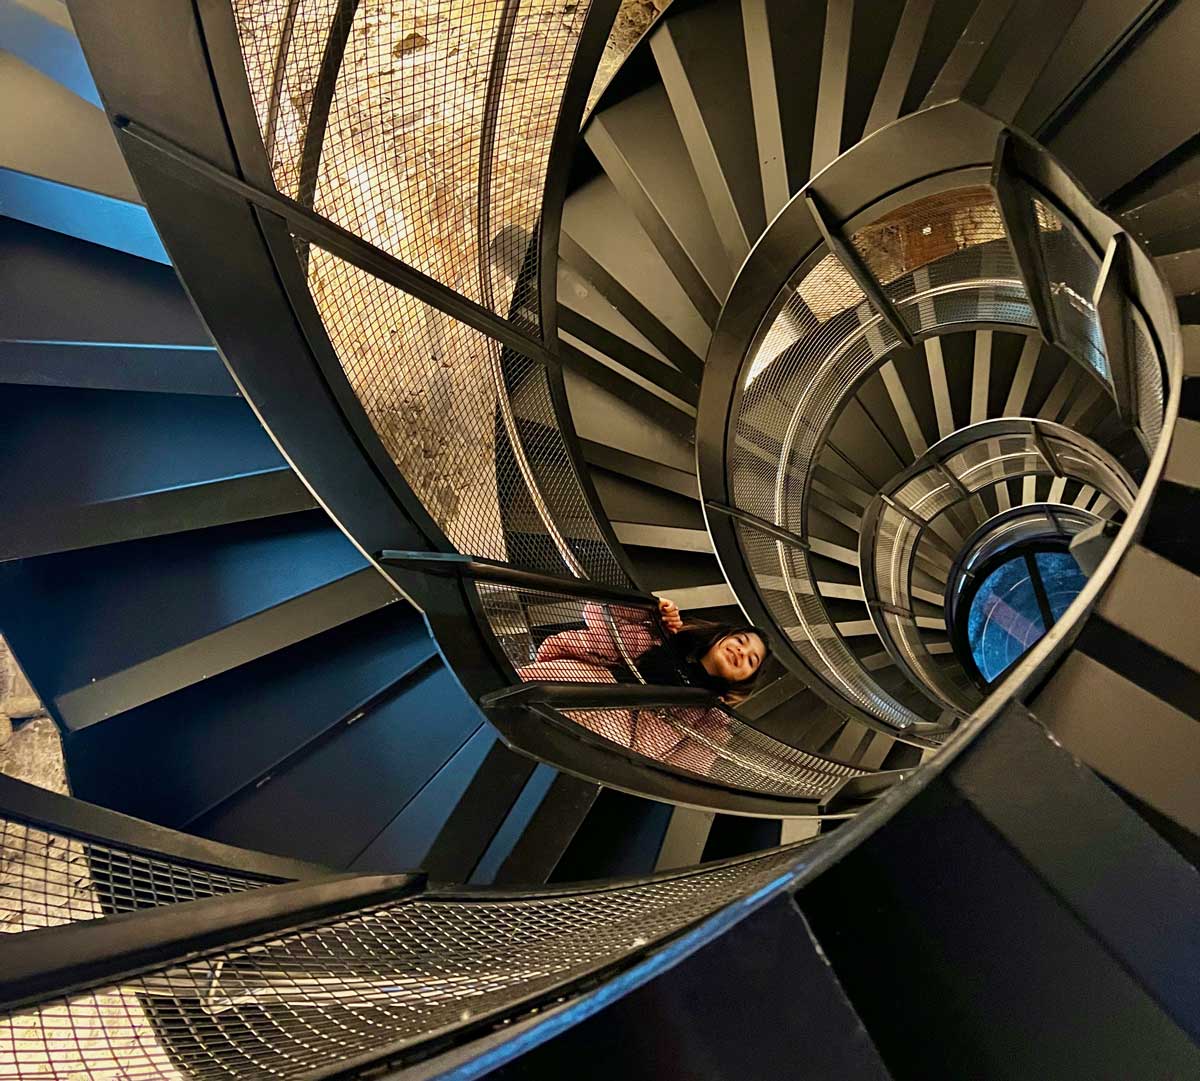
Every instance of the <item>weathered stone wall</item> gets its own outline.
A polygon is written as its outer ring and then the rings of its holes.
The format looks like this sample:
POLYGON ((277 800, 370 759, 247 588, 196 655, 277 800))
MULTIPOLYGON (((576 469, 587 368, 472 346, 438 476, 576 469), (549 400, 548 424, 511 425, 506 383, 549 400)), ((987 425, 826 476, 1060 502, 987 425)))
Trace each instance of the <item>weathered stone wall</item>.
POLYGON ((66 792, 66 781, 60 742, 56 727, 48 716, 4 639, 0 637, 0 772, 60 792, 66 792))

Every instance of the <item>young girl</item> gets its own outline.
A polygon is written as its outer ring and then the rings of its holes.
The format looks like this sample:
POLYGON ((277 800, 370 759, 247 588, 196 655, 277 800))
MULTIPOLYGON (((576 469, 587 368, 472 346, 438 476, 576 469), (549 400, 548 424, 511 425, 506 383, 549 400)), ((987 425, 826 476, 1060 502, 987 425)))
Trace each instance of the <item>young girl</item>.
MULTIPOLYGON (((561 632, 546 639, 537 650, 536 660, 519 671, 525 681, 636 682, 626 663, 631 661, 647 683, 665 685, 689 684, 706 688, 728 705, 736 705, 748 696, 769 653, 767 637, 754 627, 682 619, 675 603, 662 598, 659 603, 661 623, 668 633, 666 640, 653 628, 650 614, 640 609, 610 607, 611 623, 600 604, 586 604, 584 611, 585 628, 561 632)), ((701 773, 707 773, 731 734, 729 718, 720 709, 674 706, 664 710, 618 708, 572 711, 571 719, 610 740, 651 758, 701 773)))

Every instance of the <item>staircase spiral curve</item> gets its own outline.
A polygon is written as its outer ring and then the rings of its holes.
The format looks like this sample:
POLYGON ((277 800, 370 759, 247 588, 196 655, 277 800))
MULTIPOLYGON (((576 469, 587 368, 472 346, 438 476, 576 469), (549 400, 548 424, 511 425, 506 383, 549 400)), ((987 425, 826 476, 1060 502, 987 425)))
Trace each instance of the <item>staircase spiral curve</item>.
POLYGON ((61 734, 71 796, 0 777, 1 1058, 14 1077, 1200 1077, 1196 848, 1200 822, 1195 512, 1200 505, 1200 308, 1194 3, 988 0, 674 0, 612 68, 616 0, 434 0, 420 7, 358 0, 203 0, 193 5, 0 2, 0 81, 22 108, 0 166, 0 376, 13 418, 0 444, 17 511, 0 529, 0 629, 61 734), (665 640, 661 596, 691 615, 761 626, 775 649, 753 694, 732 706, 705 689, 642 672, 638 649, 665 640), (603 678, 544 648, 558 634, 601 645, 603 678))

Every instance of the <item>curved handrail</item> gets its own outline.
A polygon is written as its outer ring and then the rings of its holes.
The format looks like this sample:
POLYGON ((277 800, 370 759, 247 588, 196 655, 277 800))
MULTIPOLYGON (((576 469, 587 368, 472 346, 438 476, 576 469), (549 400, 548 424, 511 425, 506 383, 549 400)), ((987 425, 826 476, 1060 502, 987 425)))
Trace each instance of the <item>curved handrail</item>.
MULTIPOLYGON (((1029 476, 1054 476, 1086 483, 1125 511, 1132 503, 1136 486, 1124 469, 1097 445, 1067 427, 1043 420, 1002 418, 965 426, 935 444, 880 491, 864 514, 859 545, 861 575, 870 617, 887 652, 915 685, 925 687, 937 702, 960 715, 978 703, 978 695, 959 685, 933 663, 912 610, 913 575, 927 539, 936 539, 935 523, 994 484, 1029 476), (1052 447, 1071 447, 1078 456, 1095 465, 1094 472, 1083 478, 1052 447), (973 448, 997 447, 995 457, 980 457, 964 468, 973 448), (1006 438, 1014 444, 1000 453, 999 443, 1006 438), (887 532, 887 547, 881 546, 882 533, 887 532)), ((1003 513, 978 525, 976 533, 985 533, 1007 515, 1003 513)))
MULTIPOLYGON (((993 118, 959 101, 907 117, 877 132, 832 164, 809 184, 846 233, 866 227, 881 214, 903 208, 914 185, 923 194, 963 185, 968 176, 976 186, 987 148, 1006 138, 1014 148, 1004 161, 1020 169, 1026 190, 1048 199, 1075 228, 1080 220, 1090 227, 1093 247, 1103 251, 1118 228, 1093 210, 1082 212, 1072 180, 1043 162, 1043 152, 993 118), (954 125, 955 143, 937 138, 943 125, 954 125), (870 189, 888 191, 883 199, 874 198, 870 189)), ((743 402, 764 370, 754 361, 751 345, 769 336, 771 322, 764 314, 803 304, 796 287, 826 250, 808 218, 808 209, 798 195, 776 220, 750 256, 730 296, 710 348, 698 422, 701 485, 707 506, 739 504, 735 483, 726 471, 734 453, 743 402), (772 287, 783 259, 796 268, 782 296, 772 287)), ((802 380, 800 393, 820 401, 818 428, 800 425, 796 418, 815 415, 797 406, 775 461, 785 462, 789 444, 804 443, 798 500, 778 490, 788 473, 779 465, 771 511, 746 506, 799 539, 785 554, 783 542, 775 537, 773 574, 786 580, 789 618, 805 608, 825 610, 806 584, 802 599, 791 586, 792 570, 808 564, 803 509, 810 488, 803 479, 835 411, 831 396, 838 391, 819 392, 802 380)), ((869 364, 880 361, 899 342, 886 321, 863 297, 878 291, 878 286, 847 295, 860 314, 851 322, 827 331, 835 319, 818 322, 826 357, 834 340, 842 354, 855 357, 834 380, 843 389, 852 386, 869 364)), ((707 521, 728 579, 753 618, 777 618, 772 602, 758 595, 755 558, 745 548, 747 529, 709 516, 707 521)), ((800 643, 814 655, 797 657, 801 676, 816 677, 816 690, 831 680, 826 697, 843 683, 827 661, 812 664, 838 645, 826 613, 821 634, 810 631, 800 643)), ((1143 279, 1143 287, 1125 302, 1136 315, 1145 315, 1149 325, 1171 317, 1161 297, 1142 295, 1153 291, 1143 279)), ((890 294, 899 311, 918 307, 925 291, 914 283, 890 294)), ((1023 280, 979 281, 1010 290, 1014 298, 1026 296, 1023 280)), ((857 693, 850 701, 857 715, 872 706, 874 691, 868 699, 857 693)), ((918 340, 945 327, 908 324, 918 340)), ((776 356, 787 343, 770 339, 776 356)), ((941 290, 960 286, 954 281, 940 283, 941 290)), ((863 675, 863 688, 874 682, 863 675)))
MULTIPOLYGON (((547 385, 560 429, 569 431, 569 421, 562 420, 562 402, 554 397, 553 384, 557 368, 531 366, 526 356, 511 347, 512 331, 506 348, 488 334, 487 320, 477 310, 474 325, 482 331, 481 342, 496 411, 497 427, 519 480, 521 499, 528 499, 540 531, 549 540, 565 572, 585 581, 590 575, 570 538, 565 534, 544 491, 538 465, 531 460, 522 426, 527 420, 517 399, 528 401, 531 385, 547 385)), ((483 310, 496 310, 508 302, 495 294, 489 240, 491 230, 490 175, 494 160, 508 59, 521 0, 509 0, 501 9, 495 31, 483 111, 483 129, 477 156, 478 184, 475 221, 476 272, 480 288, 479 300, 483 310)), ((697 803, 696 792, 704 791, 704 806, 734 810, 745 804, 745 795, 739 795, 732 784, 725 793, 709 778, 688 776, 683 787, 674 775, 655 781, 647 774, 647 783, 632 790, 662 798, 684 798, 697 803), (697 780, 703 782, 703 789, 694 787, 697 780)), ((502 686, 518 678, 497 639, 504 633, 473 585, 465 583, 464 596, 497 663, 502 686)), ((565 177, 570 161, 560 141, 577 137, 578 120, 560 117, 555 143, 556 175, 546 179, 545 196, 560 199, 565 193, 565 177)), ((308 177, 321 157, 324 126, 320 116, 310 115, 304 147, 308 177)), ((537 335, 536 320, 525 305, 529 298, 518 288, 508 320, 519 334, 537 335)), ((338 67, 330 58, 342 53, 327 44, 320 76, 324 106, 333 96, 338 67)), ((588 773, 591 778, 608 784, 610 773, 596 769, 600 747, 594 747, 586 766, 555 756, 552 762, 560 767, 588 773)), ((583 497, 575 503, 589 510, 597 526, 596 537, 603 543, 609 537, 599 525, 605 520, 599 515, 574 462, 570 462, 583 497)), ((599 24, 590 17, 579 47, 596 47, 597 26, 603 28, 604 16, 615 11, 615 2, 598 3, 599 24)), ((498 723, 505 738, 520 750, 530 751, 535 743, 520 725, 507 724, 498 723)), ((591 72, 581 68, 571 71, 575 84, 565 92, 582 110, 581 80, 591 72)), ((542 330, 553 329, 554 296, 541 295, 542 330)), ((327 40, 344 42, 347 17, 339 7, 327 40)), ((619 633, 614 636, 615 647, 634 678, 643 683, 619 633)), ((483 700, 498 684, 464 679, 476 700, 483 700)), ((774 808, 777 814, 810 814, 814 810, 783 800, 774 808)), ((771 805, 770 785, 752 795, 758 814, 771 805)), ((440 640, 458 633, 452 621, 432 620, 440 640)), ((372 426, 360 415, 355 424, 360 439, 370 440, 372 426)), ((543 255, 546 249, 538 242, 529 243, 525 260, 543 255)), ((339 398, 353 411, 355 407, 353 390, 344 389, 339 398)), ((433 507, 427 508, 433 516, 435 530, 442 526, 433 507)), ((339 373, 326 367, 326 375, 335 380, 339 373)), ((757 772, 764 777, 768 768, 764 760, 757 772)), ((553 354, 553 343, 547 343, 546 358, 553 354)), ((293 301, 303 303, 309 298, 302 296, 293 301)), ((524 267, 518 277, 529 277, 524 267)), ((423 573, 430 568, 424 565, 416 572, 423 573)), ((610 550, 620 552, 613 541, 610 550)))

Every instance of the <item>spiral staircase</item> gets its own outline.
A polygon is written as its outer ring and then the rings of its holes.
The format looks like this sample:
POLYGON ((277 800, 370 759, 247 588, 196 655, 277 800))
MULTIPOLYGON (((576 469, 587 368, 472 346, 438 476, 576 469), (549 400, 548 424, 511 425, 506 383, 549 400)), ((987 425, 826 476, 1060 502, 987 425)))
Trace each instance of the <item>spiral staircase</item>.
POLYGON ((412 12, 353 0, 89 4, 0 0, 0 84, 14 109, 0 167, 0 357, 9 520, 0 530, 0 628, 62 734, 71 798, 0 777, 2 1071, 9 1077, 1200 1078, 1199 698, 1195 516, 1200 506, 1200 152, 1193 106, 1200 3, 994 0, 674 0, 604 86, 592 86, 617 5, 439 0, 412 12), (761 686, 734 708, 691 686, 649 684, 616 629, 631 618, 657 636, 656 593, 694 613, 763 626, 775 649, 761 686), (535 657, 546 636, 586 626, 617 644, 618 683, 588 683, 535 657), (974 630, 981 597, 1013 566, 1035 609, 988 600, 991 632, 974 630), (1039 560, 1052 551, 1076 584, 1048 596, 1039 560), (637 740, 637 717, 653 717, 659 742, 637 740))

